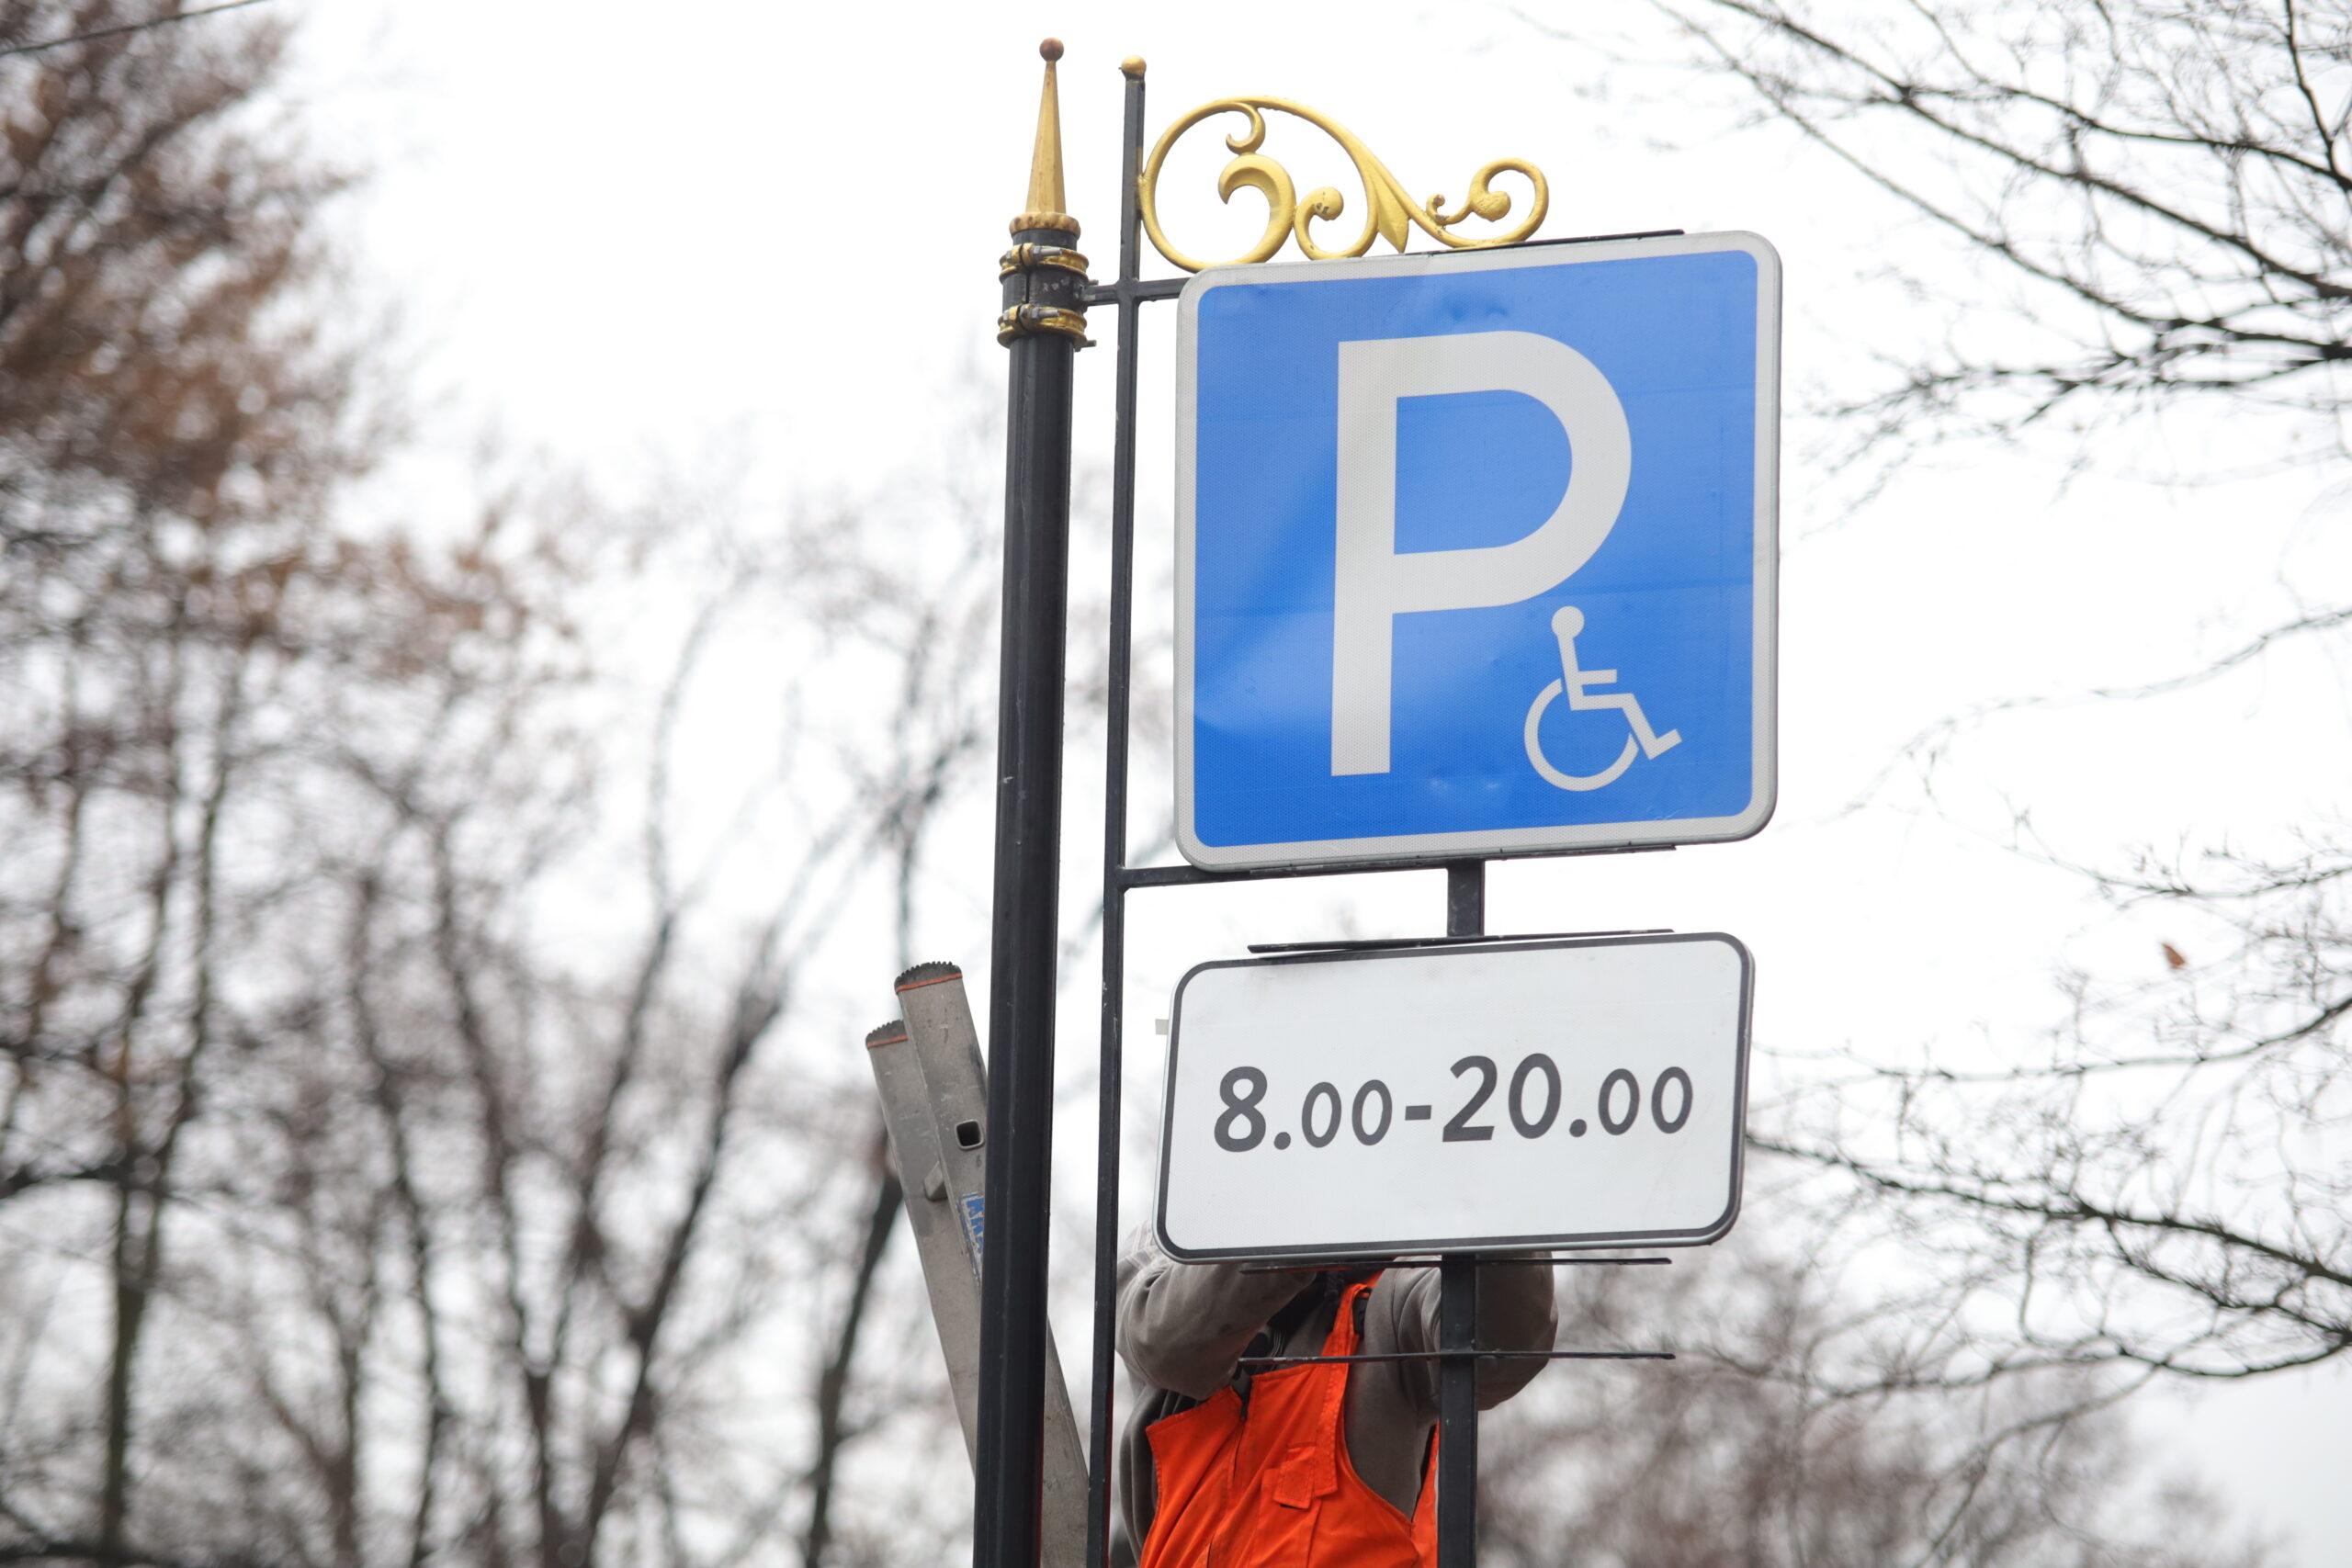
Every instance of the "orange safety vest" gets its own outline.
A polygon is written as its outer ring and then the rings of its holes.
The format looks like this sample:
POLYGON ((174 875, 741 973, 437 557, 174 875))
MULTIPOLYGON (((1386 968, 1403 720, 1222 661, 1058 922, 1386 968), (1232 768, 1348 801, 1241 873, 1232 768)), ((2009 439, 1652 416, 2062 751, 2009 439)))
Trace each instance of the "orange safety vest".
MULTIPOLYGON (((1247 1401, 1230 1385, 1199 1406, 1155 1422, 1145 1431, 1155 1464, 1159 1501, 1138 1568, 1434 1568, 1434 1446, 1416 1512, 1410 1518, 1358 1476, 1347 1452, 1344 1425, 1349 1363, 1306 1363, 1264 1371, 1252 1378, 1247 1401)), ((1340 1357, 1358 1351, 1357 1304, 1374 1281, 1366 1280, 1345 1292, 1320 1355, 1340 1357)))

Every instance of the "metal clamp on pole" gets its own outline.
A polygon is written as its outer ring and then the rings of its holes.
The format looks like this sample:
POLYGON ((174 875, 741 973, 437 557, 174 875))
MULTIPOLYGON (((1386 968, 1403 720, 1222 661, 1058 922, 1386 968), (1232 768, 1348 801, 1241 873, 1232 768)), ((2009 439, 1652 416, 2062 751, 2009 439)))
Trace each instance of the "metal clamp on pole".
MULTIPOLYGON (((1084 316, 1088 260, 1081 253, 1065 246, 1028 242, 1016 243, 1000 258, 1000 276, 1004 288, 1005 306, 999 318, 999 343, 1009 346, 1018 336, 1048 332, 1070 339, 1081 347, 1093 346, 1084 316)), ((1024 214, 1021 221, 1038 216, 1024 214)))
MULTIPOLYGON (((952 964, 928 963, 909 969, 895 983, 905 1018, 871 1031, 866 1041, 953 1394, 969 1456, 978 1458, 981 1257, 985 1230, 984 1178, 988 1128, 986 1077, 961 970, 952 964)), ((1049 1332, 1046 1346, 1041 1555, 1045 1568, 1080 1568, 1085 1558, 1087 1472, 1064 1377, 1049 1332)))

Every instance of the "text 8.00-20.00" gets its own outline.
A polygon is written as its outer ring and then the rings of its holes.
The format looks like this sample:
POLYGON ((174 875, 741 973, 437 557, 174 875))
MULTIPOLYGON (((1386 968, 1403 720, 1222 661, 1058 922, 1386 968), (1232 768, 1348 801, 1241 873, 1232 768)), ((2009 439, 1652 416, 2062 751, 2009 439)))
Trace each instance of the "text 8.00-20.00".
MULTIPOLYGON (((1318 1081, 1306 1091, 1297 1116, 1299 1135, 1309 1148, 1327 1148, 1346 1130, 1367 1147, 1384 1142, 1396 1122, 1396 1099, 1387 1083, 1374 1077, 1362 1083, 1351 1099, 1334 1082, 1318 1081)), ((1606 1134, 1621 1136, 1634 1129, 1646 1106, 1650 1121, 1661 1134, 1679 1133, 1690 1120, 1695 1095, 1690 1076, 1678 1066, 1657 1072, 1645 1096, 1640 1077, 1627 1068, 1615 1068, 1600 1078, 1594 1099, 1594 1119, 1606 1134)), ((1547 1053, 1523 1056, 1510 1076, 1503 1107, 1511 1128, 1523 1139, 1541 1138, 1553 1130, 1564 1105, 1563 1078, 1558 1066, 1547 1053)), ((1270 1085, 1264 1070, 1243 1065, 1225 1072, 1219 1088, 1224 1109, 1211 1129, 1218 1148, 1242 1154, 1265 1145, 1270 1124, 1263 1110, 1270 1085)), ((1482 1120, 1501 1079, 1498 1066, 1491 1057, 1471 1054, 1454 1062, 1449 1070, 1456 1080, 1467 1079, 1468 1096, 1438 1131, 1443 1143, 1484 1142, 1496 1136, 1496 1123, 1482 1120)), ((1431 1103, 1409 1103, 1402 1107, 1406 1122, 1429 1122, 1434 1113, 1431 1103)), ((1565 1128, 1570 1137, 1585 1137, 1593 1123, 1577 1115, 1565 1128)), ((1294 1141, 1289 1130, 1274 1130, 1270 1146, 1287 1150, 1294 1141)))

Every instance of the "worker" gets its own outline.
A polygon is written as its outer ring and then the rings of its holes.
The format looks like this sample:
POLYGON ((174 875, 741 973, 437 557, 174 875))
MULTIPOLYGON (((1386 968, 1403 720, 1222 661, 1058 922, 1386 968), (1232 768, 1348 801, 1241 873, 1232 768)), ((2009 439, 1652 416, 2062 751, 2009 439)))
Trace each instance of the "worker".
MULTIPOLYGON (((1116 1343, 1140 1389, 1119 1448, 1122 1532, 1144 1568, 1430 1568, 1435 1562, 1433 1491, 1438 1359, 1244 1366, 1260 1358, 1418 1354, 1437 1348, 1441 1277, 1436 1268, 1363 1268, 1307 1272, 1170 1260, 1147 1235, 1131 1244, 1119 1267, 1116 1343)), ((1555 1327, 1552 1269, 1538 1263, 1482 1269, 1476 1342, 1483 1348, 1541 1351, 1552 1348, 1555 1327)), ((1477 1404, 1490 1409, 1520 1392, 1546 1363, 1536 1358, 1477 1361, 1477 1404)))

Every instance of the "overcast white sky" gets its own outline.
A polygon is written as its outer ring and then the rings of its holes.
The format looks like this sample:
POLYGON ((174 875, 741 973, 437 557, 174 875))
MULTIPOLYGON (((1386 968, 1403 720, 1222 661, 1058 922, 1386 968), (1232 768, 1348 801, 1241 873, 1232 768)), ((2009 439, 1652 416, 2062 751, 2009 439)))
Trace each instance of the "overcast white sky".
MULTIPOLYGON (((791 6, 682 0, 654 9, 593 0, 310 0, 301 87, 318 137, 379 171, 353 214, 367 287, 397 305, 435 404, 426 452, 457 457, 485 424, 621 490, 741 457, 753 503, 868 483, 933 461, 939 426, 1001 376, 994 263, 1023 190, 1043 34, 1061 35, 1070 197, 1102 275, 1110 268, 1121 57, 1148 59, 1153 128, 1199 101, 1235 92, 1271 92, 1317 105, 1356 130, 1413 190, 1453 193, 1489 158, 1527 156, 1551 174, 1554 235, 1668 227, 1758 231, 1785 257, 1790 388, 1853 384, 1874 344, 1925 335, 1986 297, 1924 233, 1835 166, 1771 131, 1721 134, 1723 117, 1668 96, 1596 101, 1597 59, 1487 4, 791 6), (1890 257, 1941 280, 1924 300, 1856 281, 1890 257)), ((2346 559, 2326 542, 2346 520, 2311 475, 2179 495, 2095 474, 2062 490, 2055 454, 1951 450, 1843 522, 1826 478, 1792 460, 1785 478, 1781 816, 1755 842, 1599 862, 1510 864, 1493 874, 1492 930, 1667 927, 1732 931, 1758 955, 1758 1043, 1788 1049, 1949 1047, 2024 1038, 2060 1012, 2052 974, 2067 962, 2156 973, 2155 932, 2109 922, 2067 878, 2003 851, 2004 791, 2064 848, 2091 858, 2142 840, 2293 821, 2335 807, 2346 768, 2343 674, 2312 650, 2286 653, 2162 710, 2061 709, 1989 729, 1957 759, 1947 817, 1898 788, 1847 811, 1906 736, 1974 701, 2146 681, 2189 668, 2346 559)), ((2197 1464, 2245 1517, 2300 1533, 2311 1565, 2352 1530, 2342 1456, 2352 1449, 2352 1383, 2335 1374, 2217 1392, 2145 1414, 2158 1461, 2197 1464)), ((1149 896, 1134 907, 1131 1010, 1147 1032, 1178 974, 1250 940, 1430 929, 1440 916, 1434 875, 1149 896)), ((1263 221, 1252 195, 1220 211, 1207 187, 1219 160, 1205 131, 1189 144, 1193 197, 1168 199, 1168 222, 1200 253, 1238 250, 1263 221)), ((1144 549, 1165 553, 1172 321, 1148 332, 1144 549)), ((1081 457, 1108 456, 1108 348, 1081 359, 1081 457)), ((1292 127, 1299 185, 1340 184, 1341 164, 1292 127)), ((1065 1010, 1065 1060, 1091 1056, 1091 985, 1065 1010)), ((1091 883, 1093 829, 1075 803, 1070 885, 1091 883)), ((435 492, 431 463, 398 469, 381 504, 435 492)), ((980 931, 926 933, 979 970, 980 931)), ((1074 1364, 1083 1323, 1061 1325, 1074 1364)))

